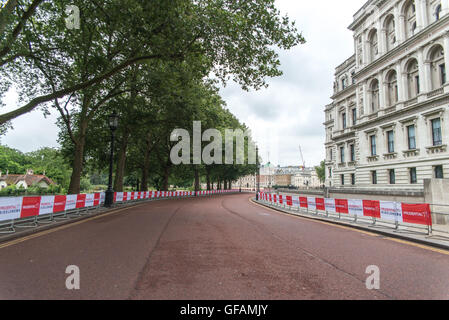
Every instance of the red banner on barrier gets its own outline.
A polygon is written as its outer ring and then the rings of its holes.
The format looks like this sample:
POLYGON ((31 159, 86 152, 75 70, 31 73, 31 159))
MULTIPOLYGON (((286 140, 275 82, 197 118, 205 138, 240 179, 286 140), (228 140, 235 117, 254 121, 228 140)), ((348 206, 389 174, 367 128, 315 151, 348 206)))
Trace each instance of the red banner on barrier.
POLYGON ((406 223, 425 225, 432 225, 432 220, 430 206, 429 204, 402 204, 402 212, 403 222, 406 223))
POLYGON ((21 216, 19 217, 24 218, 38 216, 39 214, 40 205, 41 197, 23 197, 22 203, 21 216))
POLYGON ((77 195, 76 208, 84 208, 85 206, 86 194, 79 194, 77 195))
POLYGON ((335 199, 335 204, 337 213, 345 214, 349 214, 348 201, 347 199, 335 199))
POLYGON ((325 202, 324 198, 318 198, 314 199, 316 200, 316 210, 324 211, 326 210, 325 206, 325 202))
POLYGON ((65 210, 66 204, 66 196, 64 195, 56 195, 55 198, 54 202, 53 213, 62 212, 65 210))
POLYGON ((286 198, 286 202, 287 206, 291 206, 289 207, 293 206, 293 201, 292 196, 287 196, 286 198))
POLYGON ((307 197, 301 197, 299 198, 300 202, 300 207, 303 208, 308 208, 308 201, 307 197))
MULTIPOLYGON (((100 203, 100 198, 101 194, 99 193, 95 193, 94 198, 94 206, 98 206, 100 203)), ((114 201, 115 203, 116 194, 115 192, 114 197, 114 201)))
POLYGON ((367 216, 380 219, 381 218, 380 209, 380 202, 376 200, 363 200, 363 208, 364 216, 367 216))

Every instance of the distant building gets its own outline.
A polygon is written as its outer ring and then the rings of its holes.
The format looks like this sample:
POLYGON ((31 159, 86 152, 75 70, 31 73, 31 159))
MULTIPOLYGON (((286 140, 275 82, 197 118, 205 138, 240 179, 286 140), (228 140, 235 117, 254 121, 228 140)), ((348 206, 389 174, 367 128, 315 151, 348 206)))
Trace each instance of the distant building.
MULTIPOLYGON (((260 189, 271 188, 275 186, 286 187, 294 186, 300 188, 317 188, 321 186, 319 179, 314 168, 303 168, 299 166, 289 166, 285 167, 275 166, 270 163, 261 166, 260 171, 260 189)), ((256 175, 254 174, 242 178, 232 184, 234 188, 257 189, 257 184, 256 175)))
POLYGON ((293 175, 291 174, 285 174, 279 173, 275 175, 275 184, 276 186, 280 186, 287 187, 292 185, 292 179, 293 175))
POLYGON ((32 186, 36 185, 42 188, 47 188, 51 185, 55 185, 55 183, 49 178, 44 175, 35 175, 33 170, 27 170, 27 173, 23 175, 13 174, 9 174, 3 175, 0 170, 0 189, 2 189, 12 185, 14 185, 18 188, 22 187, 26 189, 32 186))
POLYGON ((305 170, 300 172, 296 174, 292 177, 292 185, 298 188, 317 188, 321 187, 321 181, 320 181, 315 169, 313 168, 306 168, 305 170))

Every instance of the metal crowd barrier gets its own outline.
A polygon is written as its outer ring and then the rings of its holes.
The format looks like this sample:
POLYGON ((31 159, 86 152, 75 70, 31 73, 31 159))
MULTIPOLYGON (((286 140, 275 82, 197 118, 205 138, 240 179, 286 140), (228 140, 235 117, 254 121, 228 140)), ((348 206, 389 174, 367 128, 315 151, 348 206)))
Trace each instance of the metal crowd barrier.
MULTIPOLYGON (((338 221, 342 221, 354 224, 365 225, 374 228, 386 228, 391 229, 395 232, 423 234, 424 233, 429 236, 433 236, 436 232, 449 235, 449 224, 446 229, 445 229, 437 224, 432 219, 432 224, 427 226, 401 222, 397 221, 391 221, 370 217, 347 214, 329 212, 328 210, 323 210, 304 208, 300 206, 289 206, 284 199, 282 204, 277 202, 269 201, 260 196, 259 202, 274 208, 278 208, 285 209, 290 211, 312 216, 320 216, 338 221)), ((445 220, 449 222, 449 213, 431 211, 431 215, 438 215, 443 216, 445 220)), ((430 206, 447 207, 449 212, 449 205, 429 204, 430 206)), ((408 204, 414 205, 417 203, 405 203, 408 204)))
MULTIPOLYGON (((0 234, 8 234, 15 233, 17 229, 26 228, 33 228, 43 224, 50 224, 59 221, 68 220, 82 216, 89 215, 90 212, 101 208, 104 202, 103 197, 98 205, 67 210, 45 214, 36 215, 31 217, 0 221, 0 234)), ((195 193, 188 195, 168 196, 139 198, 123 201, 114 201, 114 204, 130 204, 140 202, 145 202, 158 201, 172 199, 179 199, 199 197, 211 197, 217 195, 230 194, 240 192, 237 190, 213 190, 221 192, 202 192, 196 195, 195 193)), ((139 192, 135 192, 136 195, 139 192)))

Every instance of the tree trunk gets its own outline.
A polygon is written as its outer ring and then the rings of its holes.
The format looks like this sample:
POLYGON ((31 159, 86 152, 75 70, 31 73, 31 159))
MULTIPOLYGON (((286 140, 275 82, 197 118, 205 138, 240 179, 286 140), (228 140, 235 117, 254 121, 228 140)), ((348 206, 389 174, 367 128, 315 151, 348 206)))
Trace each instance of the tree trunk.
POLYGON ((224 183, 224 190, 228 190, 227 185, 227 181, 225 178, 224 183))
POLYGON ((163 186, 163 190, 161 191, 168 191, 169 189, 169 180, 171 165, 170 159, 169 158, 164 169, 164 175, 163 186))
POLYGON ((80 189, 80 183, 83 170, 84 156, 85 146, 85 142, 87 127, 87 123, 84 119, 80 124, 80 131, 77 139, 75 145, 75 151, 74 158, 72 164, 73 169, 69 186, 68 194, 79 194, 81 190, 80 189))
POLYGON ((80 194, 80 184, 82 172, 83 171, 84 153, 85 139, 79 139, 75 146, 75 151, 74 158, 72 164, 73 169, 69 186, 68 194, 80 194))
POLYGON ((118 153, 117 160, 116 171, 114 183, 114 191, 119 192, 123 192, 123 187, 125 170, 126 162, 126 155, 128 143, 129 135, 128 129, 125 129, 120 146, 118 153))
POLYGON ((206 169, 206 173, 207 187, 207 191, 210 191, 211 189, 211 183, 210 174, 208 169, 206 169))
POLYGON ((195 186, 195 192, 201 191, 200 190, 200 185, 199 172, 197 168, 195 167, 194 171, 195 179, 194 188, 195 186))
POLYGON ((151 134, 149 133, 147 137, 146 152, 145 151, 144 163, 142 169, 142 182, 141 191, 147 191, 148 189, 148 182, 150 166, 151 142, 152 144, 151 138, 151 134))

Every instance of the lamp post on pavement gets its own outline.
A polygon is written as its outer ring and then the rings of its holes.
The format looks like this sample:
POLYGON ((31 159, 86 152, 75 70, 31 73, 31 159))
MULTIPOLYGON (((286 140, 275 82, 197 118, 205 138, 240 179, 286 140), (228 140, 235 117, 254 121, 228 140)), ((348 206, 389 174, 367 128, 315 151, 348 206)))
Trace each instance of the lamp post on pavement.
POLYGON ((256 193, 256 198, 257 202, 259 200, 260 184, 260 169, 259 162, 258 151, 258 147, 256 147, 256 168, 257 166, 256 179, 257 188, 256 193))
POLYGON ((109 117, 109 127, 111 131, 111 141, 110 160, 108 189, 107 189, 105 197, 105 207, 110 207, 113 205, 114 199, 114 191, 112 187, 113 171, 113 163, 114 149, 115 131, 117 130, 119 118, 115 110, 113 112, 109 117))

